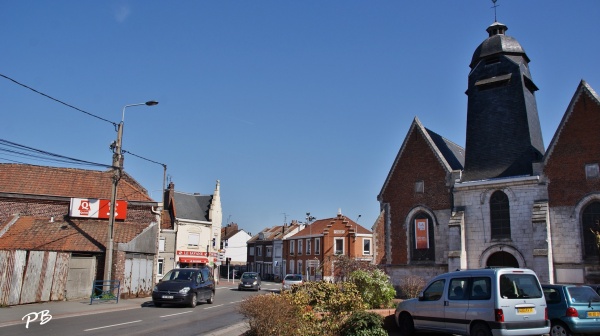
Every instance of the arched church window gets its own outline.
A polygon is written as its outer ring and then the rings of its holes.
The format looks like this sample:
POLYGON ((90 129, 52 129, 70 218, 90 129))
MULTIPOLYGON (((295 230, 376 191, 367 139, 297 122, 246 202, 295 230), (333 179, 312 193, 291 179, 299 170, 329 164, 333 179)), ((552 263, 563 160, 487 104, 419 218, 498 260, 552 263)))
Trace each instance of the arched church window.
POLYGON ((596 232, 600 232, 600 202, 593 202, 586 206, 583 211, 582 218, 582 230, 584 254, 584 258, 590 258, 597 257, 599 253, 598 247, 596 239, 596 232))
POLYGON ((411 253, 411 260, 421 262, 435 262, 434 228, 433 221, 429 215, 423 212, 420 212, 412 218, 410 226, 411 245, 410 249, 411 253))
POLYGON ((491 239, 511 238, 510 215, 509 198, 503 191, 495 191, 490 198, 490 211, 491 233, 491 239))

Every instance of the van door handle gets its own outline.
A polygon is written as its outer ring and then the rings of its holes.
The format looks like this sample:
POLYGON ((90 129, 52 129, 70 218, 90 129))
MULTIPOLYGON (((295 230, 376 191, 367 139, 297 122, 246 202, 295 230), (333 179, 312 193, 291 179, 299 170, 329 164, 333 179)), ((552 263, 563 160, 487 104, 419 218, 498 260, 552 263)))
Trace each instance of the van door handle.
POLYGON ((444 302, 444 306, 449 306, 449 301, 445 300, 444 302))

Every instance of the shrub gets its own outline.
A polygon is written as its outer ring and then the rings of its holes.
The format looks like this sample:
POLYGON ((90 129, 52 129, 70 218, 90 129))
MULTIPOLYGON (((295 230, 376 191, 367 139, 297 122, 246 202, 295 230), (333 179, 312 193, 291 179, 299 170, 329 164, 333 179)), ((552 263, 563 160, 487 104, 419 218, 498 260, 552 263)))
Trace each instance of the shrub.
POLYGON ((300 331, 306 329, 300 316, 302 315, 301 307, 293 304, 288 296, 279 295, 271 293, 262 295, 251 296, 244 299, 238 308, 241 315, 245 317, 248 322, 250 329, 247 335, 262 335, 287 336, 296 334, 300 331))
POLYGON ((387 331, 383 328, 383 320, 380 315, 372 312, 359 311, 352 314, 344 323, 340 331, 341 336, 386 336, 388 335, 387 331))
POLYGON ((351 273, 357 270, 371 271, 377 268, 377 266, 367 261, 356 260, 345 255, 339 255, 335 257, 334 264, 334 274, 335 282, 342 281, 346 281, 351 273))
POLYGON ((375 269, 370 271, 358 270, 351 273, 349 277, 349 281, 355 284, 368 308, 376 309, 389 306, 396 294, 395 290, 389 279, 388 275, 379 269, 375 269))
POLYGON ((425 285, 425 281, 422 277, 411 275, 404 278, 400 280, 400 297, 408 299, 409 298, 413 298, 417 297, 425 285))

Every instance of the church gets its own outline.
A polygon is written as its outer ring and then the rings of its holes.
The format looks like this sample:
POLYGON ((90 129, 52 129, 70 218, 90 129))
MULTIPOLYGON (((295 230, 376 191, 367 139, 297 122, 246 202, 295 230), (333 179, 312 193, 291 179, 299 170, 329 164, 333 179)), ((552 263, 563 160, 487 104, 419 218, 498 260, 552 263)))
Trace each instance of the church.
POLYGON ((375 261, 384 267, 396 286, 406 276, 415 275, 427 279, 435 275, 453 270, 508 266, 533 269, 543 283, 600 283, 600 98, 585 80, 581 80, 548 147, 544 147, 535 95, 538 89, 529 68, 530 60, 519 42, 506 34, 507 26, 496 21, 487 28, 488 37, 475 49, 469 66, 466 143, 464 148, 427 128, 415 117, 384 182, 378 197, 381 212, 373 227, 376 248, 375 261))

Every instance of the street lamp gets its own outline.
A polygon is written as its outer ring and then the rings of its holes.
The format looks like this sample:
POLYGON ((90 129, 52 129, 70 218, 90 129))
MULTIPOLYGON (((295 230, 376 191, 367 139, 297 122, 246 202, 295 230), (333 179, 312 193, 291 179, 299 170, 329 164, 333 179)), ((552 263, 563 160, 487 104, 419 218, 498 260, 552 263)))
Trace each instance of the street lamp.
POLYGON ((139 106, 143 105, 150 106, 158 105, 158 101, 146 101, 148 102, 125 105, 122 111, 122 119, 117 128, 117 139, 111 147, 113 150, 113 160, 112 164, 113 168, 113 177, 111 194, 109 220, 109 228, 107 236, 107 241, 105 261, 104 278, 106 280, 112 280, 112 264, 114 236, 114 231, 115 213, 118 183, 122 174, 122 140, 123 130, 125 111, 127 107, 139 106))

